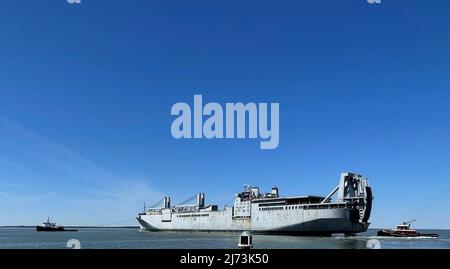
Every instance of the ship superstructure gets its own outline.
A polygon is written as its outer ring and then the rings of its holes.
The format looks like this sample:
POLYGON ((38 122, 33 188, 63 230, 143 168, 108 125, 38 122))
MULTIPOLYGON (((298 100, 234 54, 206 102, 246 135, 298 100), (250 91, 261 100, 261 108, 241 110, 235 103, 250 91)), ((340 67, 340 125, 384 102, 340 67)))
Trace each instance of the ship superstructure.
POLYGON ((205 205, 205 193, 199 193, 196 197, 196 204, 170 206, 170 197, 164 197, 162 207, 150 208, 139 214, 137 218, 142 230, 203 231, 250 231, 260 233, 291 234, 306 235, 330 235, 334 233, 340 233, 351 234, 366 231, 369 225, 369 221, 372 205, 372 191, 366 178, 360 175, 352 173, 342 173, 339 184, 326 196, 306 196, 284 197, 280 196, 278 188, 274 187, 267 193, 262 193, 258 187, 247 186, 243 191, 235 195, 234 205, 220 209, 215 205, 205 205), (336 197, 335 202, 332 197, 336 197))

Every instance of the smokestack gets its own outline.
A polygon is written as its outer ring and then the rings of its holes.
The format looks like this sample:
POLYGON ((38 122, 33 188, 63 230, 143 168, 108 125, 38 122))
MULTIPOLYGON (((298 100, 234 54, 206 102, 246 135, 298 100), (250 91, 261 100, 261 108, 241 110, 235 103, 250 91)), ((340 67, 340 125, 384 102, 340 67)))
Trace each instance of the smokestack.
POLYGON ((205 197, 204 193, 199 193, 197 196, 197 205, 199 208, 203 208, 205 205, 205 199, 204 195, 205 197))
POLYGON ((164 200, 164 207, 165 209, 170 208, 170 197, 164 197, 163 202, 164 200))
POLYGON ((271 192, 271 193, 273 197, 278 198, 279 196, 278 188, 276 187, 272 187, 271 192))

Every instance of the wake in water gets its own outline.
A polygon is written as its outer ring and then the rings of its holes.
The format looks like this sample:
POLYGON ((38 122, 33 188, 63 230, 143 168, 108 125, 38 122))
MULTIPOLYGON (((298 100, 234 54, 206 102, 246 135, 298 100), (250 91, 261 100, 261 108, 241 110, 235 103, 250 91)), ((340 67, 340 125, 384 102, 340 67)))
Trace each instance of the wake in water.
POLYGON ((331 238, 340 239, 357 239, 355 240, 362 239, 369 239, 367 240, 374 239, 390 239, 394 240, 409 239, 440 239, 437 237, 427 236, 423 236, 405 237, 400 237, 382 236, 361 236, 357 235, 359 236, 334 236, 331 238))

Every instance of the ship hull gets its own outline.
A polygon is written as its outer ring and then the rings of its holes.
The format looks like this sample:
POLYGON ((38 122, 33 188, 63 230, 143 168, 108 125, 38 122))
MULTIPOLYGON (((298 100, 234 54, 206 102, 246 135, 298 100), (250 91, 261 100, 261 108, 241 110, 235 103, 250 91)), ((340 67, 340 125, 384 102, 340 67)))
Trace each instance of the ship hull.
POLYGON ((64 228, 62 227, 50 227, 36 226, 36 231, 54 232, 64 231, 64 228))
POLYGON ((381 230, 377 232, 377 236, 396 237, 439 237, 439 235, 435 233, 416 233, 418 232, 410 233, 403 233, 398 231, 390 230, 381 230))
POLYGON ((188 217, 190 214, 172 214, 171 218, 164 221, 161 215, 141 215, 137 218, 141 226, 141 230, 160 231, 199 231, 208 232, 215 231, 228 232, 251 231, 254 233, 271 234, 308 235, 327 236, 337 233, 353 234, 366 231, 369 225, 368 223, 352 222, 350 219, 350 210, 347 208, 323 209, 306 210, 300 209, 294 210, 290 209, 275 211, 256 211, 250 218, 240 219, 233 218, 231 210, 226 208, 225 210, 203 214, 193 217, 188 217))
POLYGON ((36 231, 41 232, 75 232, 78 230, 72 229, 66 229, 63 227, 50 227, 36 226, 36 231))

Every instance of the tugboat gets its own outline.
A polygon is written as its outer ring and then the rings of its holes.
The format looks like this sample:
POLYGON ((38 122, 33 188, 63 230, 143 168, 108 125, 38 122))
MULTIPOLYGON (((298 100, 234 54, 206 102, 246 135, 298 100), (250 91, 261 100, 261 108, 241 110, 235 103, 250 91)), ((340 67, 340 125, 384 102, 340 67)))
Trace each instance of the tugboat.
POLYGON ((40 232, 41 231, 51 232, 54 231, 70 231, 75 232, 78 230, 72 229, 66 229, 62 226, 59 226, 55 223, 50 222, 50 218, 48 218, 46 222, 43 222, 43 224, 38 226, 36 226, 36 231, 40 232))
POLYGON ((431 233, 419 233, 414 229, 411 228, 411 223, 415 221, 416 220, 412 220, 410 221, 404 222, 396 227, 397 228, 393 230, 391 229, 386 229, 380 230, 377 232, 377 236, 381 236, 400 237, 439 237, 439 234, 431 233))

